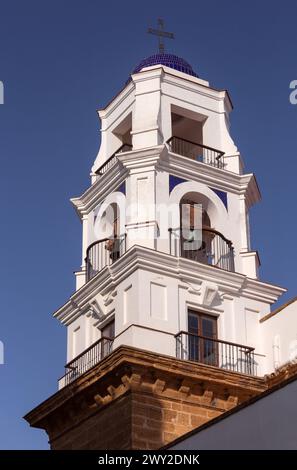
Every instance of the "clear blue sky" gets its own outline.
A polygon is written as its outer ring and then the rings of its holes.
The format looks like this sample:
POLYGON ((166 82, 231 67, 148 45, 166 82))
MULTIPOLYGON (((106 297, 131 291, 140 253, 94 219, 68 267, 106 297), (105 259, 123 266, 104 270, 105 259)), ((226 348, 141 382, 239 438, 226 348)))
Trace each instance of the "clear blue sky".
POLYGON ((288 287, 290 292, 282 300, 297 294, 296 275, 297 251, 291 248, 295 245, 297 225, 296 197, 297 143, 297 107, 289 104, 289 83, 297 77, 297 3, 287 0, 282 2, 219 0, 204 2, 193 1, 105 2, 97 0, 0 0, 0 78, 5 88, 5 104, 0 106, 1 211, 2 229, 0 234, 2 267, 1 282, 0 338, 5 344, 5 365, 0 366, 0 449, 44 449, 48 447, 45 432, 28 428, 21 416, 56 391, 58 377, 62 375, 66 352, 66 337, 64 328, 51 316, 53 311, 65 302, 74 289, 74 277, 71 273, 80 266, 81 225, 69 201, 70 197, 80 195, 89 183, 88 175, 99 146, 99 123, 95 110, 105 105, 122 86, 135 65, 156 50, 156 39, 146 33, 146 27, 155 25, 158 15, 165 19, 167 30, 175 32, 176 40, 168 45, 168 50, 188 60, 201 77, 209 80, 214 87, 229 89, 235 108, 232 116, 232 134, 246 162, 246 171, 255 171, 264 201, 252 210, 251 221, 253 247, 259 250, 262 262, 261 279, 288 287))

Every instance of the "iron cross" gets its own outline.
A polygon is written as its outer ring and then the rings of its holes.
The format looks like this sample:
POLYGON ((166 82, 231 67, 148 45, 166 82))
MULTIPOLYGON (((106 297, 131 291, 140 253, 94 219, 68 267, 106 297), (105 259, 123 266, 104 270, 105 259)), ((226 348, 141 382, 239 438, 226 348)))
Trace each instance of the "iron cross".
POLYGON ((165 49, 163 38, 167 38, 174 39, 174 34, 169 32, 164 31, 164 20, 160 18, 159 17, 158 22, 159 29, 148 28, 148 33, 151 34, 158 36, 159 44, 159 53, 164 55, 165 49))

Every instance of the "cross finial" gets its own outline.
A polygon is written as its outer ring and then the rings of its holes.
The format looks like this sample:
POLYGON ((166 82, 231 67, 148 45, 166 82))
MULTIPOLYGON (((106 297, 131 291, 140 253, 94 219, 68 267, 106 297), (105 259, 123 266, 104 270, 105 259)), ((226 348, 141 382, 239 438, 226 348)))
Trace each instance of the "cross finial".
POLYGON ((165 37, 170 39, 174 39, 174 34, 169 32, 164 31, 164 20, 160 18, 159 17, 158 22, 159 29, 148 28, 148 33, 151 34, 158 36, 159 44, 159 53, 164 55, 165 49, 163 38, 165 37))

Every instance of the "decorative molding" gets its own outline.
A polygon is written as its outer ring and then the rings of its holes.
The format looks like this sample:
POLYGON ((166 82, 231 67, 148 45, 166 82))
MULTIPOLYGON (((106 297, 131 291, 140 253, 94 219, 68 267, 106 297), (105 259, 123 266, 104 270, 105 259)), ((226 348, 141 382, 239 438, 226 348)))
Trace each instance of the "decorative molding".
POLYGON ((201 303, 207 307, 211 306, 215 299, 218 293, 218 288, 216 284, 207 282, 203 282, 202 284, 201 291, 201 303))
POLYGON ((112 303, 117 294, 117 291, 115 290, 111 290, 106 296, 104 300, 104 305, 107 306, 112 303))
POLYGON ((260 200, 260 194, 254 174, 247 174, 241 175, 225 170, 216 168, 201 162, 196 161, 173 153, 168 150, 167 144, 162 144, 154 147, 126 152, 121 153, 117 155, 118 162, 104 174, 79 197, 72 198, 71 201, 81 218, 95 207, 111 192, 116 191, 119 186, 119 180, 121 185, 127 178, 131 174, 144 170, 151 171, 156 169, 166 171, 174 178, 178 178, 181 180, 199 182, 204 184, 216 192, 228 192, 240 195, 245 195, 247 206, 250 207, 260 200))
POLYGON ((159 168, 173 175, 187 180, 196 181, 204 184, 214 190, 246 195, 247 200, 250 206, 260 200, 260 195, 254 174, 245 174, 241 175, 222 169, 216 168, 210 165, 170 152, 168 148, 168 155, 166 159, 162 158, 159 163, 159 168))
POLYGON ((42 403, 24 417, 32 426, 43 427, 48 417, 57 414, 61 416, 61 408, 66 407, 65 411, 68 416, 68 425, 73 419, 76 423, 80 422, 81 412, 84 408, 89 412, 93 407, 104 406, 130 390, 147 392, 156 394, 160 397, 167 397, 167 386, 162 382, 171 383, 168 398, 194 400, 198 406, 219 407, 223 412, 230 407, 224 404, 230 396, 239 395, 241 401, 261 392, 266 388, 264 379, 245 375, 206 365, 185 361, 171 357, 150 352, 128 346, 120 346, 98 364, 42 403), (71 409, 75 406, 75 414, 69 415, 67 409, 71 409), (218 403, 213 402, 215 396, 218 403))
POLYGON ((94 299, 89 303, 90 307, 89 312, 90 310, 91 315, 93 318, 97 318, 100 320, 102 320, 104 318, 104 314, 98 303, 96 299, 94 299))
POLYGON ((111 192, 116 192, 119 187, 126 179, 128 174, 124 167, 118 162, 114 166, 107 171, 79 197, 71 198, 70 200, 76 210, 78 214, 81 219, 92 210, 106 198, 111 192))
POLYGON ((164 144, 160 145, 143 149, 134 150, 127 152, 118 154, 118 159, 125 168, 128 169, 131 174, 136 173, 140 170, 143 171, 143 169, 151 170, 156 168, 156 165, 161 157, 166 153, 166 148, 164 144))
POLYGON ((286 292, 286 289, 254 279, 247 278, 245 275, 228 271, 184 258, 180 258, 161 252, 156 251, 151 249, 134 245, 121 258, 111 265, 106 267, 102 270, 93 278, 72 295, 69 301, 54 313, 54 316, 66 325, 72 322, 77 316, 81 314, 81 309, 85 308, 86 304, 98 294, 107 295, 111 289, 115 289, 119 283, 126 279, 134 272, 139 269, 148 270, 156 274, 176 278, 181 282, 195 283, 204 281, 213 283, 217 285, 219 295, 226 294, 244 297, 273 304, 282 293, 286 292))
POLYGON ((98 114, 101 119, 105 119, 109 117, 114 111, 116 109, 133 93, 135 92, 135 85, 132 81, 128 83, 130 84, 125 85, 124 87, 104 108, 98 111, 98 114))

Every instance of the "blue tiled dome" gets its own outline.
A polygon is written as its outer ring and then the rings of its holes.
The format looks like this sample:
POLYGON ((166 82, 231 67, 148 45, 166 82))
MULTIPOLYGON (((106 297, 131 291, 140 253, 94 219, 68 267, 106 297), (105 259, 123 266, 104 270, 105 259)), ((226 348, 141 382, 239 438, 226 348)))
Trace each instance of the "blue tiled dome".
POLYGON ((190 64, 183 59, 175 55, 171 54, 155 54, 141 61, 139 65, 133 70, 133 74, 138 72, 145 67, 148 67, 156 65, 163 65, 168 67, 185 73, 192 76, 199 77, 193 70, 190 64))

